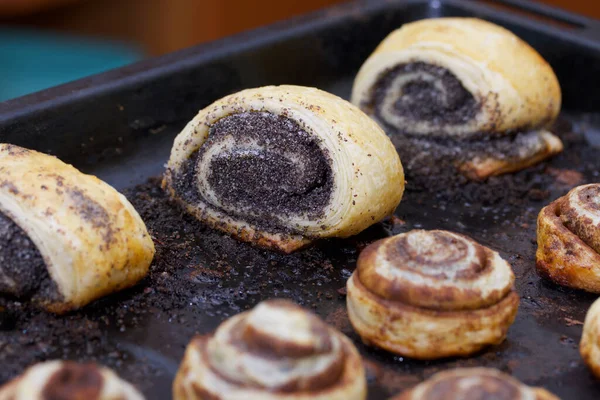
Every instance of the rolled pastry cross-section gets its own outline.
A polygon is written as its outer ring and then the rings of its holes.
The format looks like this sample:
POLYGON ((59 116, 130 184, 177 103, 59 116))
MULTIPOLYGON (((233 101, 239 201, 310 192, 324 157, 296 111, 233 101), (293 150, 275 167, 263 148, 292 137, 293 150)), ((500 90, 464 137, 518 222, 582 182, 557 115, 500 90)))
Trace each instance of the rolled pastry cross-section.
POLYGON ((198 219, 239 239, 260 246, 287 252, 296 250, 319 238, 346 237, 356 234, 391 214, 400 202, 404 187, 403 169, 397 151, 380 127, 356 107, 338 97, 314 88, 291 86, 272 86, 246 90, 226 97, 203 109, 175 139, 163 184, 173 198, 198 219))
POLYGON ((563 150, 562 141, 547 129, 558 115, 561 103, 561 89, 551 66, 530 46, 506 29, 482 20, 470 18, 438 18, 410 23, 391 33, 377 48, 362 66, 354 82, 352 101, 374 119, 393 137, 409 175, 427 175, 442 168, 455 167, 470 179, 479 180, 492 176, 523 169, 563 150))
POLYGON ((80 364, 68 361, 50 361, 37 364, 29 368, 21 375, 0 388, 0 400, 47 400, 51 399, 70 400, 142 400, 145 398, 132 385, 121 379, 109 369, 91 363, 87 364, 80 364))
POLYGON ((503 341, 517 313, 519 298, 513 287, 514 276, 510 265, 495 252, 462 235, 440 230, 415 230, 384 239, 370 245, 360 254, 355 271, 347 282, 347 305, 350 322, 366 344, 371 344, 400 355, 420 359, 434 359, 455 356, 467 356, 489 345, 498 344, 503 341))
POLYGON ((590 369, 596 377, 600 379, 600 299, 597 299, 592 305, 586 314, 580 346, 580 353, 585 363, 590 369))
POLYGON ((527 386, 509 375, 492 368, 459 368, 438 373, 415 387, 393 398, 392 400, 460 400, 471 399, 518 400, 560 400, 554 395, 543 388, 527 386))
POLYGON ((316 316, 286 300, 270 300, 261 303, 252 310, 238 315, 222 323, 214 334, 193 339, 187 349, 174 383, 174 400, 305 400, 357 400, 366 398, 366 380, 361 358, 353 344, 341 333, 328 326, 316 316))
POLYGON ((81 307, 100 297, 133 285, 146 275, 155 251, 153 243, 141 218, 127 199, 110 186, 93 176, 86 175, 55 157, 12 145, 0 144, 0 293, 36 303, 52 312, 61 313, 81 307))
POLYGON ((574 188, 566 195, 556 200, 542 209, 538 217, 537 226, 537 238, 538 248, 536 254, 536 263, 538 272, 544 277, 561 285, 584 290, 595 293, 600 293, 600 184, 590 184, 574 188))

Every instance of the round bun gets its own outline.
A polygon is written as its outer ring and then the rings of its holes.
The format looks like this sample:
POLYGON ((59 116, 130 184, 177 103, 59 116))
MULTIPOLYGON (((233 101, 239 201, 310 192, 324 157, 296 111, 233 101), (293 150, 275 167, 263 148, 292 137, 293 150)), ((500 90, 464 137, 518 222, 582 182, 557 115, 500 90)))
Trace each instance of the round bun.
POLYGON ((600 378, 600 299, 597 299, 592 305, 588 311, 584 323, 582 337, 580 344, 580 353, 583 359, 586 364, 597 378, 600 378))
POLYGON ((495 369, 487 368, 465 368, 450 370, 438 373, 415 387, 393 398, 392 400, 446 400, 481 399, 508 400, 558 400, 560 399, 543 388, 529 387, 510 376, 495 369))
POLYGON ((252 310, 233 317, 221 324, 214 334, 193 339, 187 349, 173 388, 175 400, 209 399, 214 400, 254 399, 275 400, 362 400, 366 398, 366 380, 361 358, 354 346, 345 336, 328 326, 316 316, 288 301, 280 300, 270 300, 261 303, 252 310))
POLYGON ((47 400, 51 399, 70 400, 79 400, 83 399, 96 400, 143 400, 144 398, 132 385, 121 379, 109 369, 93 364, 80 364, 68 361, 50 361, 37 364, 29 368, 21 375, 0 388, 0 400, 47 400))
POLYGON ((600 293, 600 184, 589 184, 574 188, 566 195, 556 200, 541 210, 538 218, 536 263, 538 272, 544 277, 561 285, 584 290, 595 293, 600 293))
POLYGON ((514 277, 511 266, 495 252, 462 235, 440 230, 415 230, 381 240, 370 245, 359 256, 356 270, 347 283, 347 306, 351 323, 365 342, 404 356, 421 359, 433 359, 454 356, 470 355, 486 346, 502 342, 517 313, 519 298, 513 289, 514 277))

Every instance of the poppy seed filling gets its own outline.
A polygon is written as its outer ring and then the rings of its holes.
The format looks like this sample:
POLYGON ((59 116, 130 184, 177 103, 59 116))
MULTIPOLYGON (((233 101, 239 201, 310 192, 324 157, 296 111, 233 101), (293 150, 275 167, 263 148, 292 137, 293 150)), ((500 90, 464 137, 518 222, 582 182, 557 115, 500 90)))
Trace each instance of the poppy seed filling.
POLYGON ((39 297, 43 299, 56 298, 57 294, 55 285, 49 275, 43 258, 36 246, 22 229, 6 215, 0 212, 0 293, 8 294, 20 298, 26 298, 39 297))
POLYGON ((330 200, 333 188, 333 179, 330 156, 319 145, 319 141, 290 118, 266 112, 251 111, 230 115, 219 120, 211 126, 208 139, 183 167, 182 174, 187 176, 187 183, 177 185, 179 194, 187 201, 197 197, 211 207, 219 208, 206 194, 210 192, 229 213, 270 231, 294 231, 294 227, 285 226, 283 219, 297 216, 304 219, 317 220, 323 217, 330 200))
POLYGON ((462 124, 474 118, 480 109, 481 105, 453 74, 445 68, 421 62, 415 62, 396 66, 383 73, 374 85, 370 108, 373 108, 378 119, 385 121, 382 111, 391 90, 398 91, 392 94, 395 99, 391 108, 394 114, 416 121, 426 121, 441 125, 446 124, 462 124), (408 82, 401 82, 401 86, 395 85, 396 81, 409 76, 408 82))

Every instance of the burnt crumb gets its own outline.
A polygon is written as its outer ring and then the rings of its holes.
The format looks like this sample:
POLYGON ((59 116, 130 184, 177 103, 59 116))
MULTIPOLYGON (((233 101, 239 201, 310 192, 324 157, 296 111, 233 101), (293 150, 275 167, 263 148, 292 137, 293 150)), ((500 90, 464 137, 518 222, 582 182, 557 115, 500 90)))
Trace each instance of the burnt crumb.
POLYGON ((322 217, 332 193, 333 179, 329 157, 319 146, 317 140, 306 132, 295 122, 287 118, 264 112, 245 112, 223 118, 211 127, 209 138, 200 149, 185 162, 181 174, 174 177, 176 192, 188 203, 201 201, 209 207, 218 208, 206 202, 197 186, 198 167, 210 148, 232 140, 236 144, 209 159, 208 184, 228 210, 225 214, 232 214, 270 232, 296 232, 277 217, 299 215, 315 220, 322 217))
POLYGON ((538 188, 532 188, 528 193, 529 198, 534 201, 542 201, 548 199, 550 195, 550 192, 546 190, 536 189, 538 188))
POLYGON ((44 299, 54 299, 58 297, 57 290, 53 280, 49 276, 44 260, 38 249, 25 232, 7 216, 0 212, 0 292, 14 296, 21 299, 39 298, 44 299))

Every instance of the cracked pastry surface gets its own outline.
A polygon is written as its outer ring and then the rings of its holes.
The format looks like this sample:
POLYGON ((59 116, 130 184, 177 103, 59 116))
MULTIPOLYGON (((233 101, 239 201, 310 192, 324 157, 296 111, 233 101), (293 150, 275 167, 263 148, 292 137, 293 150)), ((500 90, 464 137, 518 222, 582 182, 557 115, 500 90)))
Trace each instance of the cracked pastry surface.
POLYGON ((294 86, 271 86, 241 91, 221 99, 202 110, 175 139, 162 185, 175 201, 198 219, 239 239, 262 247, 291 252, 319 238, 352 236, 391 214, 400 202, 404 188, 404 176, 400 159, 390 140, 376 123, 351 104, 338 97, 314 88, 294 86))
POLYGON ((81 307, 100 297, 133 285, 146 275, 155 250, 153 243, 142 220, 127 199, 110 186, 93 176, 86 175, 55 157, 9 144, 0 144, 0 293, 31 301, 52 312, 61 313, 81 307))
POLYGON ((498 370, 490 368, 460 368, 444 371, 436 374, 415 387, 393 398, 392 400, 484 400, 488 399, 501 400, 560 400, 555 395, 542 388, 527 386, 516 379, 498 370))
POLYGON ((237 315, 223 322, 213 334, 194 338, 188 346, 173 386, 174 400, 231 400, 238 399, 299 400, 304 399, 353 400, 366 398, 366 380, 361 358, 351 341, 339 332, 328 326, 315 315, 286 300, 269 300, 261 303, 251 310, 237 315))
POLYGON ((92 363, 82 364, 69 361, 49 361, 34 365, 26 370, 23 374, 9 382, 0 388, 0 400, 132 400, 142 400, 145 398, 132 385, 121 379, 111 370, 92 363))
POLYGON ((347 305, 350 322, 365 343, 376 346, 397 354, 419 359, 430 359, 470 355, 489 345, 502 343, 517 313, 519 297, 514 290, 514 275, 509 264, 495 252, 462 235, 440 230, 414 230, 375 242, 366 248, 359 256, 356 269, 347 283, 347 305))
POLYGON ((408 23, 390 34, 364 63, 355 80, 351 100, 381 125, 396 144, 409 175, 423 175, 439 169, 453 167, 470 179, 477 180, 526 168, 563 150, 562 141, 547 129, 560 111, 561 93, 558 81, 550 65, 531 47, 508 30, 489 22, 473 18, 437 18, 408 23))
POLYGON ((538 217, 537 226, 537 239, 536 266, 540 275, 561 285, 596 293, 600 293, 600 184, 590 184, 576 187, 563 196, 542 209, 538 217))

